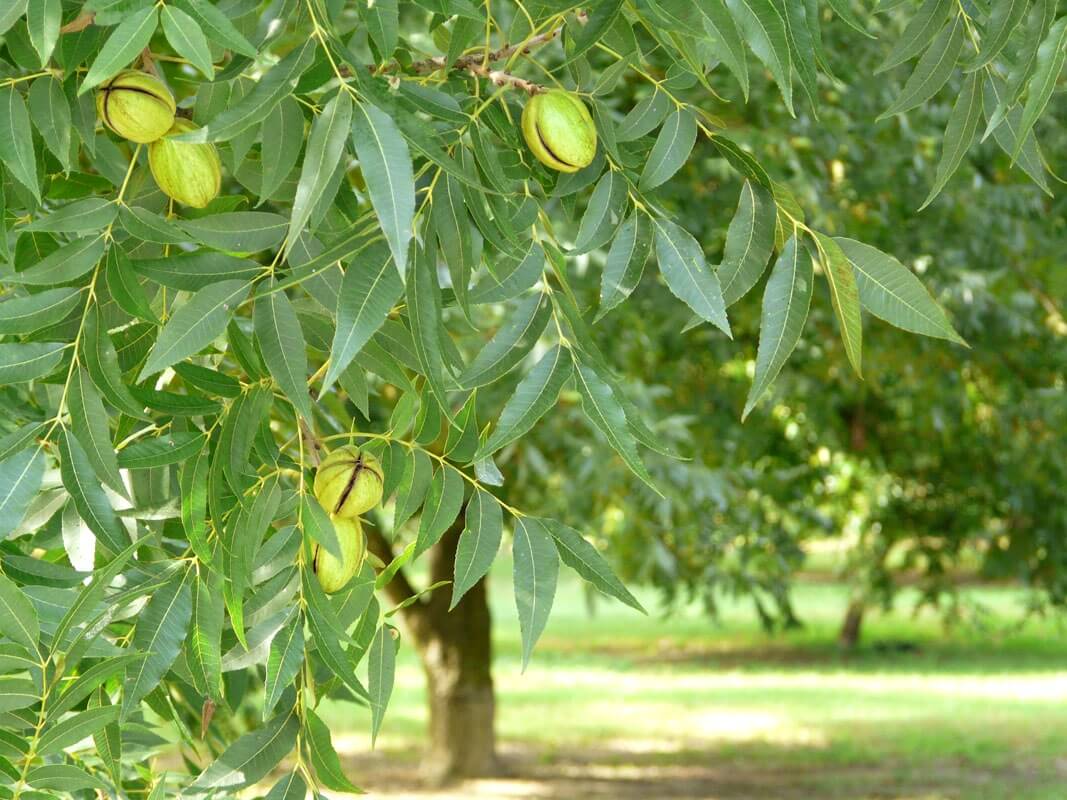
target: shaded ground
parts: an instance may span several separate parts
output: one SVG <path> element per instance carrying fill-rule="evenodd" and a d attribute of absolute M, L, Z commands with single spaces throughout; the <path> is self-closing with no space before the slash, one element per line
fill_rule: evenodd
<path fill-rule="evenodd" d="M 728 607 L 720 625 L 712 624 L 696 609 L 662 620 L 603 605 L 590 618 L 577 585 L 563 584 L 548 628 L 525 675 L 519 673 L 517 630 L 508 581 L 498 581 L 493 594 L 500 738 L 511 776 L 434 791 L 418 783 L 418 759 L 425 722 L 421 674 L 407 647 L 378 751 L 369 751 L 363 710 L 337 704 L 323 709 L 351 777 L 376 797 L 445 800 L 472 798 L 551 800 L 569 798 L 776 800 L 1067 800 L 1067 637 L 1055 621 L 1032 621 L 1020 629 L 1009 629 L 1023 597 L 1004 588 L 972 590 L 971 599 L 986 606 L 991 629 L 962 628 L 946 633 L 932 615 L 911 616 L 906 604 L 900 613 L 874 616 L 866 632 L 868 644 L 854 657 L 841 654 L 832 641 L 847 596 L 839 586 L 802 586 L 796 600 L 808 627 L 773 639 L 761 633 L 747 606 Z"/>

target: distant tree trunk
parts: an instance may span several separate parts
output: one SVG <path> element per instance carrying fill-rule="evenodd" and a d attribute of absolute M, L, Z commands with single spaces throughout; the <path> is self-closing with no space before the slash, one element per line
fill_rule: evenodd
<path fill-rule="evenodd" d="M 855 650 L 860 640 L 863 619 L 866 608 L 866 602 L 862 599 L 853 599 L 849 604 L 839 634 L 839 644 L 845 649 L 850 651 Z"/>
<path fill-rule="evenodd" d="M 429 748 L 423 766 L 427 779 L 438 784 L 458 779 L 499 774 L 501 767 L 496 755 L 494 722 L 495 701 L 491 670 L 491 622 L 486 583 L 485 578 L 471 588 L 451 613 L 448 609 L 452 594 L 448 587 L 437 590 L 424 600 L 413 604 L 404 610 L 405 621 L 412 634 L 426 674 L 429 706 Z M 461 515 L 430 553 L 430 582 L 452 580 L 457 547 L 464 523 Z M 391 600 L 398 603 L 414 595 L 415 591 L 401 571 L 386 588 Z M 370 550 L 387 563 L 393 556 L 388 542 L 376 531 L 369 537 Z"/>

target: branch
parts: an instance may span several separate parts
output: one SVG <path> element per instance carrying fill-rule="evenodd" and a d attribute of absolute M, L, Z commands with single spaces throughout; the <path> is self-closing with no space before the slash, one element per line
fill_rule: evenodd
<path fill-rule="evenodd" d="M 543 87 L 535 83 L 501 70 L 490 69 L 487 65 L 507 59 L 517 53 L 530 54 L 536 47 L 554 40 L 560 35 L 562 28 L 556 28 L 533 37 L 519 44 L 507 45 L 497 50 L 484 54 L 474 53 L 460 58 L 450 66 L 442 55 L 413 63 L 410 69 L 417 74 L 427 74 L 443 69 L 465 71 L 476 77 L 488 79 L 498 86 L 508 85 L 523 90 L 532 95 L 545 91 Z M 398 66 L 395 61 L 378 69 L 367 67 L 372 73 L 383 74 L 393 71 Z"/>

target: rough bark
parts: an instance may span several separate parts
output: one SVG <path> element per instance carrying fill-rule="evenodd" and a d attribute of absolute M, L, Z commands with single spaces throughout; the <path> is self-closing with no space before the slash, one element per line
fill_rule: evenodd
<path fill-rule="evenodd" d="M 426 675 L 429 707 L 429 748 L 423 763 L 423 770 L 428 781 L 439 784 L 458 779 L 500 774 L 501 766 L 496 755 L 494 725 L 495 703 L 491 669 L 491 622 L 486 583 L 484 579 L 470 589 L 456 608 L 449 612 L 451 591 L 446 587 L 411 605 L 403 612 L 406 625 L 412 635 Z M 462 515 L 430 552 L 430 583 L 453 578 L 456 551 L 463 526 Z M 401 570 L 385 589 L 391 600 L 398 603 L 414 595 L 415 590 Z M 376 531 L 369 538 L 370 550 L 387 563 L 392 557 L 391 547 Z"/>

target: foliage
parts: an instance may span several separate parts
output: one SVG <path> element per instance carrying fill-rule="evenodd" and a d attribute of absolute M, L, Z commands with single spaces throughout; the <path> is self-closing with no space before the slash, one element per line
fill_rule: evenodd
<path fill-rule="evenodd" d="M 271 796 L 300 796 L 308 789 L 350 789 L 315 707 L 328 695 L 368 707 L 372 739 L 379 732 L 393 686 L 397 633 L 374 590 L 436 543 L 469 502 L 455 598 L 488 570 L 505 524 L 511 529 L 524 663 L 547 622 L 560 560 L 605 593 L 638 606 L 593 547 L 571 528 L 503 501 L 497 458 L 562 401 L 579 404 L 589 426 L 656 497 L 675 492 L 664 447 L 592 330 L 593 317 L 627 305 L 651 254 L 695 337 L 723 343 L 735 328 L 726 311 L 756 287 L 770 262 L 750 411 L 775 379 L 802 334 L 814 280 L 825 281 L 845 360 L 861 371 L 863 309 L 905 330 L 961 342 L 949 319 L 910 270 L 891 256 L 807 219 L 803 202 L 707 108 L 727 70 L 750 92 L 748 47 L 771 72 L 790 112 L 818 114 L 818 84 L 827 74 L 822 29 L 828 9 L 863 28 L 849 4 L 763 0 L 484 4 L 453 0 L 403 2 L 145 0 L 19 1 L 0 10 L 4 41 L 0 98 L 0 161 L 4 165 L 0 377 L 7 412 L 0 449 L 0 520 L 5 536 L 0 594 L 5 728 L 13 732 L 1 762 L 15 798 L 43 789 L 41 767 L 63 767 L 62 790 L 165 791 L 172 782 L 190 794 L 229 793 L 260 780 L 291 754 L 293 771 L 276 784 Z M 196 126 L 173 141 L 219 147 L 224 191 L 203 210 L 175 206 L 152 183 L 144 152 L 98 126 L 92 90 L 136 62 L 159 73 Z M 343 591 L 327 597 L 309 570 L 310 547 L 335 539 L 309 488 L 321 450 L 356 440 L 380 456 L 393 520 L 382 527 L 406 546 L 393 564 L 368 565 Z M 1031 55 L 1021 32 L 981 66 L 995 89 L 1001 64 L 1020 84 L 983 107 L 995 140 L 1042 186 L 1032 130 L 1048 100 L 1063 25 L 1039 18 L 1042 46 Z M 576 89 L 592 111 L 601 145 L 592 165 L 571 175 L 555 174 L 531 158 L 516 128 L 524 92 L 539 93 L 538 82 Z M 920 58 L 894 114 L 929 100 L 950 63 L 929 53 L 961 53 L 963 30 L 978 49 L 1016 22 L 963 5 L 944 14 L 926 2 L 915 17 L 936 22 L 930 39 L 905 31 L 895 59 Z M 718 267 L 667 202 L 674 180 L 692 174 L 697 137 L 713 150 L 716 171 L 732 171 L 739 200 Z M 166 743 L 160 732 L 176 734 L 191 778 L 152 775 L 144 759 Z M 579 292 L 578 255 L 606 251 L 597 310 Z M 251 732 L 233 736 L 241 700 L 262 681 L 264 692 Z M 945 140 L 955 148 L 971 134 L 971 106 Z"/>

